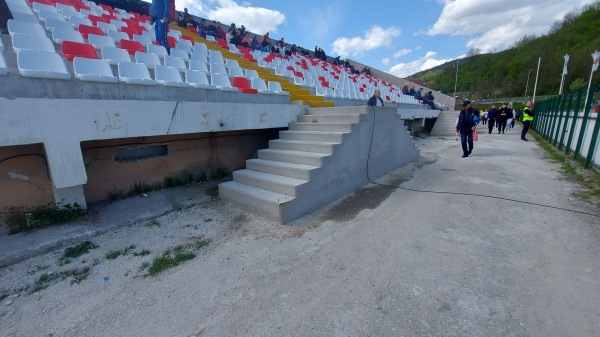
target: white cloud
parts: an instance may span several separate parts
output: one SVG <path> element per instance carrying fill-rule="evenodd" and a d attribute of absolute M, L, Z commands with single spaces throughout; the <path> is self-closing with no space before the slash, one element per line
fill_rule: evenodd
<path fill-rule="evenodd" d="M 393 75 L 402 78 L 404 78 L 421 71 L 432 68 L 450 61 L 450 59 L 437 59 L 434 57 L 438 54 L 432 51 L 428 51 L 424 56 L 414 61 L 406 63 L 400 63 L 392 66 L 388 72 Z"/>
<path fill-rule="evenodd" d="M 442 0 L 444 8 L 438 20 L 425 34 L 432 35 L 455 35 L 474 36 L 467 43 L 467 48 L 479 48 L 481 52 L 487 52 L 494 49 L 503 50 L 526 35 L 540 35 L 546 33 L 554 21 L 561 19 L 566 13 L 587 4 L 591 3 L 596 0 L 574 0 L 570 1 L 556 0 L 511 0 L 491 1 L 469 0 Z"/>
<path fill-rule="evenodd" d="M 366 31 L 363 37 L 356 36 L 351 38 L 343 37 L 337 38 L 332 45 L 332 53 L 339 55 L 342 57 L 355 56 L 362 56 L 365 51 L 376 49 L 383 46 L 390 46 L 393 38 L 401 34 L 401 31 L 395 27 L 383 28 L 379 26 L 373 26 L 367 31 Z"/>
<path fill-rule="evenodd" d="M 217 21 L 227 25 L 234 23 L 238 26 L 243 25 L 250 31 L 257 34 L 263 34 L 267 32 L 277 32 L 277 27 L 285 22 L 286 19 L 284 14 L 278 11 L 260 7 L 252 7 L 246 2 L 239 4 L 232 0 L 175 0 L 177 10 L 181 10 L 186 6 L 191 14 L 206 18 L 210 20 Z"/>
<path fill-rule="evenodd" d="M 382 64 L 387 66 L 388 64 L 389 66 L 390 60 L 389 58 L 385 58 L 381 60 L 381 62 Z"/>
<path fill-rule="evenodd" d="M 403 49 L 394 53 L 393 56 L 395 58 L 399 58 L 399 57 L 407 55 L 411 53 L 412 51 L 412 49 Z"/>

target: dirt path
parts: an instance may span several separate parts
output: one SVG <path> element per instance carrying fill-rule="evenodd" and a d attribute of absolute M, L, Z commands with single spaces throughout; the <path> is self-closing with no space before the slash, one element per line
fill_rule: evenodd
<path fill-rule="evenodd" d="M 600 336 L 600 220 L 596 217 L 494 199 L 446 194 L 419 193 L 376 186 L 367 187 L 287 226 L 245 212 L 218 199 L 162 216 L 154 223 L 140 223 L 91 239 L 99 247 L 59 267 L 60 251 L 33 258 L 0 271 L 0 289 L 11 295 L 19 286 L 34 285 L 41 275 L 90 266 L 88 278 L 72 285 L 70 276 L 32 294 L 22 291 L 18 297 L 8 296 L 0 306 L 0 336 L 579 336 Z M 571 195 L 579 189 L 559 172 L 559 167 L 543 159 L 544 153 L 533 141 L 523 145 L 516 135 L 482 135 L 472 156 L 463 160 L 456 141 L 430 138 L 418 141 L 423 158 L 385 177 L 384 182 L 421 190 L 458 191 L 510 198 L 598 213 L 598 208 L 579 201 Z M 144 277 L 148 269 L 139 267 L 178 245 L 184 245 L 197 257 L 153 277 Z M 132 246 L 136 247 L 112 261 L 105 257 L 108 252 Z M 210 245 L 196 250 L 196 242 L 210 239 Z M 150 255 L 133 256 L 146 248 Z"/>

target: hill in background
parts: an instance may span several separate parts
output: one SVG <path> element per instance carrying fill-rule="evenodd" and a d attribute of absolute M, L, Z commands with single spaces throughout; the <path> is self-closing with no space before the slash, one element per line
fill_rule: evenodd
<path fill-rule="evenodd" d="M 472 99 L 486 99 L 498 97 L 515 97 L 524 95 L 529 69 L 533 69 L 530 76 L 528 95 L 532 95 L 538 61 L 538 57 L 542 58 L 538 82 L 537 95 L 558 95 L 565 54 L 569 54 L 568 73 L 565 79 L 565 91 L 587 85 L 592 64 L 591 53 L 600 49 L 600 0 L 580 10 L 566 14 L 562 21 L 557 21 L 546 35 L 539 37 L 527 36 L 508 49 L 498 53 L 480 54 L 477 49 L 471 50 L 464 59 L 460 59 L 457 86 L 457 93 L 463 93 L 460 98 L 467 96 Z M 413 75 L 407 79 L 453 96 L 456 72 L 456 60 Z"/>

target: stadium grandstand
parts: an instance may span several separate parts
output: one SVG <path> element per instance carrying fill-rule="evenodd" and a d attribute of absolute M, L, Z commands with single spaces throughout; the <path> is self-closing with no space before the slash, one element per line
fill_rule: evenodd
<path fill-rule="evenodd" d="M 86 206 L 91 203 L 182 183 L 193 182 L 231 171 L 234 179 L 219 186 L 222 197 L 286 222 L 294 219 L 418 157 L 419 152 L 408 132 L 430 128 L 445 106 L 454 106 L 454 98 L 435 92 L 436 109 L 400 91 L 406 81 L 374 68 L 369 74 L 353 72 L 346 66 L 316 57 L 312 53 L 284 55 L 232 44 L 219 37 L 200 37 L 193 26 L 183 28 L 172 22 L 167 35 L 171 53 L 158 43 L 145 6 L 141 3 L 100 2 L 73 0 L 0 0 L 0 92 L 0 117 L 2 121 L 0 136 L 0 201 L 3 211 L 10 208 L 31 208 L 49 204 Z M 377 89 L 386 106 L 377 111 L 365 105 Z M 362 69 L 365 65 L 350 60 L 353 68 Z M 361 173 L 367 165 L 371 176 Z"/>

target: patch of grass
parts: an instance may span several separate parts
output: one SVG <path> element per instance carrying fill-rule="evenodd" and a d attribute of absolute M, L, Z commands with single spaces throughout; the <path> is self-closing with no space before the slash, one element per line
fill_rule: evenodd
<path fill-rule="evenodd" d="M 196 255 L 190 251 L 184 246 L 177 246 L 172 249 L 167 250 L 159 257 L 154 258 L 152 262 L 149 266 L 147 270 L 147 276 L 155 276 L 160 273 L 164 271 L 172 268 L 177 266 L 186 261 L 193 259 Z"/>
<path fill-rule="evenodd" d="M 563 171 L 573 179 L 573 180 L 586 189 L 586 191 L 582 193 L 574 193 L 573 195 L 581 199 L 595 203 L 600 205 L 600 173 L 593 168 L 587 169 L 583 167 L 584 163 L 582 160 L 574 160 L 561 152 L 559 152 L 544 139 L 534 132 L 531 132 L 532 136 L 536 139 L 539 144 L 549 155 L 551 159 L 561 164 Z"/>
<path fill-rule="evenodd" d="M 15 234 L 21 232 L 25 232 L 54 225 L 63 224 L 77 219 L 82 217 L 86 214 L 86 210 L 76 203 L 72 204 L 57 205 L 52 203 L 44 206 L 31 209 L 19 207 L 11 207 L 4 210 L 5 216 L 5 221 L 8 227 L 9 235 Z"/>
<path fill-rule="evenodd" d="M 201 239 L 194 242 L 194 248 L 197 250 L 199 250 L 207 246 L 211 243 L 211 240 L 209 239 Z"/>
<path fill-rule="evenodd" d="M 1 301 L 7 298 L 10 295 L 6 292 L 2 292 L 0 295 L 0 301 Z"/>
<path fill-rule="evenodd" d="M 218 168 L 212 172 L 211 175 L 211 179 L 217 180 L 225 177 L 230 174 L 229 173 L 225 168 Z"/>
<path fill-rule="evenodd" d="M 59 259 L 59 264 L 62 265 L 70 263 L 72 259 L 74 259 L 82 255 L 89 253 L 89 251 L 93 249 L 98 248 L 98 246 L 88 240 L 74 246 L 69 247 L 64 250 L 63 256 Z"/>
<path fill-rule="evenodd" d="M 111 251 L 110 250 L 107 254 L 106 252 L 105 258 L 109 260 L 113 260 L 119 257 L 122 253 L 120 250 L 115 250 Z"/>
<path fill-rule="evenodd" d="M 121 250 L 117 250 L 109 251 L 105 256 L 106 259 L 113 260 L 117 258 L 122 255 L 127 255 L 129 252 L 130 251 L 136 248 L 136 246 L 135 245 L 131 245 Z"/>
<path fill-rule="evenodd" d="M 204 219 L 204 222 L 211 222 L 214 220 L 211 218 L 208 218 Z"/>
<path fill-rule="evenodd" d="M 143 225 L 147 227 L 152 227 L 157 226 L 155 227 L 160 227 L 160 223 L 155 219 L 153 219 L 149 221 Z"/>
<path fill-rule="evenodd" d="M 80 269 L 78 268 L 64 271 L 59 273 L 53 274 L 45 273 L 39 276 L 32 286 L 29 290 L 30 294 L 44 289 L 54 283 L 64 279 L 71 278 L 70 285 L 79 283 L 88 278 L 90 272 L 90 268 L 86 266 Z"/>
<path fill-rule="evenodd" d="M 95 266 L 99 264 L 100 262 L 100 260 L 96 258 L 94 258 L 92 262 L 92 266 Z"/>
<path fill-rule="evenodd" d="M 45 265 L 39 266 L 41 265 L 35 265 L 34 268 L 28 271 L 27 272 L 28 275 L 32 275 L 39 271 L 44 270 L 50 267 L 48 266 L 50 265 Z"/>
<path fill-rule="evenodd" d="M 143 262 L 140 266 L 139 270 L 140 272 L 143 271 L 150 266 L 150 263 L 148 262 Z"/>
<path fill-rule="evenodd" d="M 145 249 L 138 252 L 134 252 L 133 255 L 136 256 L 145 256 L 150 254 L 150 251 L 146 249 Z"/>

